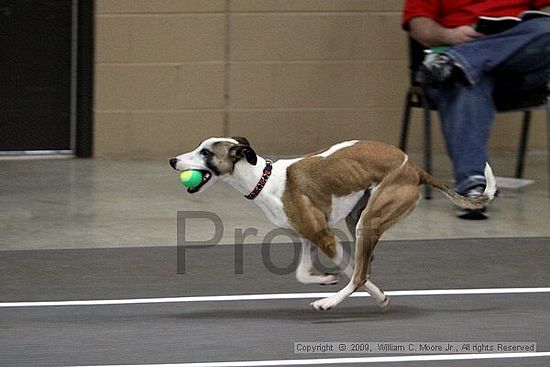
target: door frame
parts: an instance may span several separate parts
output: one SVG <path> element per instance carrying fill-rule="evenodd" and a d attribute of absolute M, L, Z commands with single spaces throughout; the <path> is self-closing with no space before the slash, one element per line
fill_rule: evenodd
<path fill-rule="evenodd" d="M 71 42 L 70 93 L 70 149 L 64 150 L 32 150 L 0 151 L 0 157 L 5 156 L 62 155 L 89 158 L 93 156 L 93 105 L 94 83 L 94 0 L 71 0 Z"/>
<path fill-rule="evenodd" d="M 75 90 L 76 94 L 75 99 L 74 144 L 73 149 L 75 156 L 82 158 L 90 158 L 93 154 L 93 119 L 94 75 L 94 10 L 94 0 L 73 0 L 73 15 L 75 14 L 74 5 L 76 2 L 77 30 L 76 55 L 78 70 L 78 74 L 75 70 L 76 81 Z"/>

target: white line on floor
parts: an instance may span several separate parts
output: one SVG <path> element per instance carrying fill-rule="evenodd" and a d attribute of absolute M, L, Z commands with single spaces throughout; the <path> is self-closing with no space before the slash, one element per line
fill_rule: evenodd
<path fill-rule="evenodd" d="M 326 297 L 335 293 L 332 292 L 328 293 L 294 293 L 272 294 L 230 295 L 208 296 L 172 297 L 160 298 L 117 299 L 103 300 L 81 300 L 59 301 L 4 302 L 0 303 L 0 308 L 19 307 L 36 307 L 59 306 L 88 306 L 111 305 L 140 304 L 171 303 L 206 302 L 216 302 L 239 301 L 293 299 L 310 299 Z M 506 294 L 541 293 L 550 293 L 550 287 L 540 287 L 536 288 L 498 288 L 476 289 L 454 289 L 432 290 L 417 290 L 389 291 L 385 293 L 390 296 L 433 296 L 456 295 L 473 295 Z M 350 297 L 369 297 L 368 293 L 364 292 L 355 292 Z"/>
<path fill-rule="evenodd" d="M 131 366 L 148 367 L 249 367 L 272 366 L 307 365 L 342 364 L 390 363 L 403 362 L 417 362 L 465 360 L 496 359 L 523 358 L 531 358 L 550 357 L 550 352 L 532 352 L 528 353 L 497 353 L 442 355 L 422 355 L 400 356 L 368 357 L 334 358 L 310 359 L 278 360 L 250 361 L 222 362 L 202 362 L 190 363 L 168 364 L 119 365 L 89 366 L 80 366 L 83 367 L 127 367 Z"/>

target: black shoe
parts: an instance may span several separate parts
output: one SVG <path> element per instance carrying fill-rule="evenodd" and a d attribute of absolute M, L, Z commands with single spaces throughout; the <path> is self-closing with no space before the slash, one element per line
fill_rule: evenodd
<path fill-rule="evenodd" d="M 469 85 L 471 84 L 460 66 L 454 62 L 455 61 L 445 54 L 437 53 L 429 53 L 420 66 L 415 79 L 420 83 L 430 86 L 435 87 L 448 83 L 460 83 L 465 85 Z"/>
<path fill-rule="evenodd" d="M 487 206 L 479 209 L 461 209 L 458 213 L 458 218 L 462 219 L 471 220 L 484 220 L 489 218 L 487 211 Z M 469 198 L 474 198 L 482 195 L 485 189 L 485 185 L 481 184 L 470 188 L 465 192 L 460 194 Z"/>

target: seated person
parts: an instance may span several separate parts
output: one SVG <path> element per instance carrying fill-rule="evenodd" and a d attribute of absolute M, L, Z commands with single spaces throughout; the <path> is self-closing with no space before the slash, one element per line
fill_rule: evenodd
<path fill-rule="evenodd" d="M 410 36 L 426 47 L 450 46 L 441 52 L 427 55 L 417 77 L 430 86 L 428 93 L 437 105 L 448 154 L 452 162 L 457 192 L 467 196 L 481 195 L 485 187 L 484 166 L 489 159 L 487 149 L 491 125 L 495 114 L 495 109 L 492 94 L 494 88 L 511 88 L 515 90 L 525 90 L 543 87 L 550 80 L 550 14 L 523 21 L 500 33 L 485 35 L 476 31 L 475 26 L 479 16 L 519 16 L 523 11 L 537 9 L 543 12 L 550 12 L 550 0 L 405 0 L 403 16 L 403 28 L 409 32 Z M 466 219 L 485 219 L 487 211 L 483 210 L 461 212 L 460 217 Z"/>

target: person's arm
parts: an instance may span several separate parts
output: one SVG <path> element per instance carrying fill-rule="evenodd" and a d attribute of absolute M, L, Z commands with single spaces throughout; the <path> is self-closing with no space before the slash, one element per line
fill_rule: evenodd
<path fill-rule="evenodd" d="M 546 5 L 548 6 L 544 6 L 538 9 L 541 11 L 550 13 L 550 5 Z"/>
<path fill-rule="evenodd" d="M 470 26 L 461 26 L 454 28 L 448 28 L 444 27 L 432 19 L 424 17 L 417 17 L 410 20 L 409 25 L 409 32 L 412 38 L 413 38 L 425 46 L 428 47 L 443 45 L 455 45 L 471 41 L 479 37 L 483 36 L 483 34 L 476 31 Z"/>

